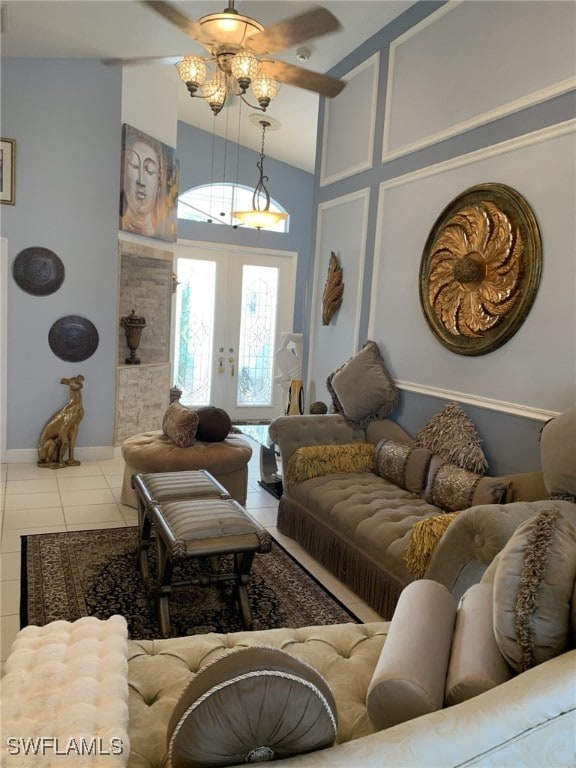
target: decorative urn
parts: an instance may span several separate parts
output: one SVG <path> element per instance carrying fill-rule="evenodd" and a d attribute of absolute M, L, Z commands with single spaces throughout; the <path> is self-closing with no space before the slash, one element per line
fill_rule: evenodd
<path fill-rule="evenodd" d="M 140 343 L 142 331 L 146 326 L 146 321 L 144 317 L 136 315 L 135 309 L 132 309 L 131 315 L 122 317 L 120 323 L 124 329 L 128 347 L 130 351 L 130 356 L 124 359 L 126 364 L 137 365 L 141 363 L 140 358 L 136 356 L 136 351 Z"/>

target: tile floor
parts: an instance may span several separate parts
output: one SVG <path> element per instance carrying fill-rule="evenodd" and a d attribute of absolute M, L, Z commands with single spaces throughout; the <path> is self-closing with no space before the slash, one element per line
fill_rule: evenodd
<path fill-rule="evenodd" d="M 35 533 L 136 525 L 137 511 L 122 504 L 120 498 L 124 464 L 118 449 L 116 458 L 105 461 L 85 461 L 79 466 L 53 470 L 38 467 L 32 463 L 14 463 L 0 465 L 0 522 L 1 528 L 0 553 L 0 661 L 5 661 L 19 626 L 20 574 L 20 536 Z M 334 594 L 363 621 L 379 620 L 379 616 L 352 592 L 313 560 L 299 545 L 276 530 L 277 500 L 258 485 L 259 469 L 259 447 L 254 443 L 254 452 L 250 465 L 248 494 L 246 507 L 263 526 Z"/>

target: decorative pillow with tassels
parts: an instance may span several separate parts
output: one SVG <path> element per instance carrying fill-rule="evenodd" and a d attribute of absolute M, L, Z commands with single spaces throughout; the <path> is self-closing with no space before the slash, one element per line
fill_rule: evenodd
<path fill-rule="evenodd" d="M 477 474 L 482 474 L 488 469 L 488 464 L 482 448 L 482 444 L 475 426 L 456 401 L 448 404 L 425 425 L 416 436 L 414 444 L 427 448 L 433 453 L 440 455 L 444 460 Z"/>
<path fill-rule="evenodd" d="M 316 477 L 330 474 L 374 471 L 375 448 L 374 444 L 357 442 L 345 444 L 306 446 L 297 449 L 290 458 L 285 475 L 285 479 L 288 484 L 299 482 Z"/>
<path fill-rule="evenodd" d="M 434 551 L 449 525 L 455 520 L 459 513 L 453 512 L 424 518 L 413 525 L 410 537 L 405 554 L 404 559 L 407 566 L 417 579 L 423 578 Z"/>

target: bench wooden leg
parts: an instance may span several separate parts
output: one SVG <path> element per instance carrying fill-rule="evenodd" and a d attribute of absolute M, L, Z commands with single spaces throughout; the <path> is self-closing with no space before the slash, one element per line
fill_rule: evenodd
<path fill-rule="evenodd" d="M 234 555 L 237 590 L 237 599 L 244 628 L 248 630 L 253 630 L 253 623 L 249 603 L 248 591 L 247 587 L 250 580 L 250 572 L 255 552 L 240 553 Z"/>
<path fill-rule="evenodd" d="M 137 566 L 143 579 L 146 581 L 150 578 L 148 551 L 151 540 L 151 534 L 152 522 L 150 517 L 141 501 L 138 499 L 138 516 L 139 544 L 137 554 Z"/>

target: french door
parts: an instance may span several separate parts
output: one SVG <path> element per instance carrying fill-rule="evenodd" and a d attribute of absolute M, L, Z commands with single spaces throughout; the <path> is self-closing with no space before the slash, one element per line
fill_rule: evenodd
<path fill-rule="evenodd" d="M 275 370 L 274 355 L 280 344 L 281 332 L 292 330 L 296 266 L 296 254 L 274 251 L 180 243 L 176 247 L 177 292 L 174 337 L 174 383 L 182 390 L 181 403 L 192 406 L 214 405 L 225 409 L 234 422 L 269 420 L 282 413 L 282 390 L 274 381 Z"/>

